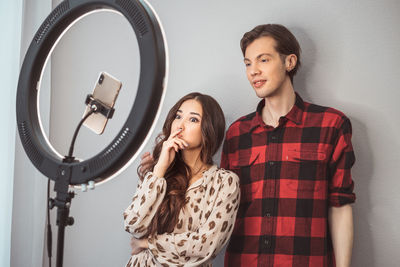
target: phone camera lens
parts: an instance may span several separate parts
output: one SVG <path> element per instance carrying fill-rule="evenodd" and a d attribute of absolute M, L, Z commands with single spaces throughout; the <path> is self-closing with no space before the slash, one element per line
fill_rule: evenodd
<path fill-rule="evenodd" d="M 102 73 L 101 75 L 98 82 L 99 84 L 103 84 L 102 83 L 104 79 L 104 75 Z"/>

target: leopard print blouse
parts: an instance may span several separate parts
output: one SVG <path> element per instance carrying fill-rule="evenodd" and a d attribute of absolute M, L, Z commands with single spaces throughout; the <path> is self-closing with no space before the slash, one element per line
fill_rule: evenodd
<path fill-rule="evenodd" d="M 149 248 L 131 257 L 126 267 L 151 266 L 212 266 L 212 260 L 219 252 L 227 242 L 233 230 L 235 220 L 240 198 L 239 179 L 236 173 L 213 166 L 204 172 L 202 178 L 191 184 L 186 193 L 186 204 L 180 213 L 178 222 L 173 232 L 153 236 L 148 239 Z M 125 230 L 132 234 L 136 238 L 141 238 L 149 225 L 165 195 L 166 187 L 166 179 L 154 176 L 150 171 L 139 185 L 131 203 L 124 213 Z"/>

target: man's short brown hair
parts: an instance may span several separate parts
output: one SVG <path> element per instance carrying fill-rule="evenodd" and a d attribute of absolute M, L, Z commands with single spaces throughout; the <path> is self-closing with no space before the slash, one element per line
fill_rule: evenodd
<path fill-rule="evenodd" d="M 247 47 L 255 40 L 261 37 L 269 36 L 275 40 L 277 44 L 275 48 L 278 53 L 283 56 L 294 54 L 297 56 L 297 64 L 288 74 L 293 83 L 293 78 L 301 64 L 300 59 L 300 55 L 301 49 L 299 43 L 295 37 L 287 28 L 282 25 L 276 24 L 265 24 L 263 25 L 259 25 L 254 28 L 250 31 L 245 33 L 242 38 L 240 42 L 241 49 L 244 56 Z"/>

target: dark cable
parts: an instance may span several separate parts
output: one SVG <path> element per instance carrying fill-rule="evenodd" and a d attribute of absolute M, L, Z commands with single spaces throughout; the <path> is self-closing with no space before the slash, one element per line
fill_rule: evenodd
<path fill-rule="evenodd" d="M 49 261 L 49 267 L 51 267 L 52 249 L 52 234 L 50 218 L 50 211 L 49 207 L 50 203 L 50 179 L 48 179 L 47 190 L 47 249 Z"/>
<path fill-rule="evenodd" d="M 80 128 L 85 120 L 92 114 L 97 111 L 97 106 L 93 105 L 90 110 L 82 119 L 78 125 L 73 136 L 73 137 L 69 150 L 68 157 L 72 157 L 73 152 L 74 148 L 75 141 L 78 133 L 80 129 Z"/>

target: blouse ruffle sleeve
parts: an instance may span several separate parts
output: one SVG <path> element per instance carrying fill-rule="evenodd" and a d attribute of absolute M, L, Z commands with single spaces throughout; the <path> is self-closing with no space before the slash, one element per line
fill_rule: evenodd
<path fill-rule="evenodd" d="M 162 178 L 155 177 L 152 172 L 148 172 L 145 176 L 142 182 L 138 184 L 138 187 L 134 196 L 131 203 L 124 212 L 124 222 L 125 230 L 130 233 L 136 238 L 141 238 L 145 234 L 148 227 L 162 201 L 164 198 L 166 190 L 166 180 Z"/>

